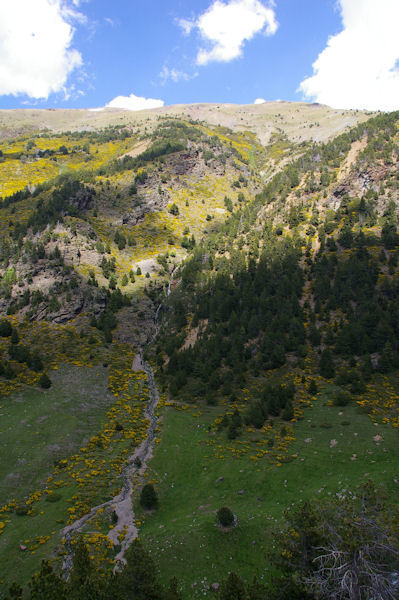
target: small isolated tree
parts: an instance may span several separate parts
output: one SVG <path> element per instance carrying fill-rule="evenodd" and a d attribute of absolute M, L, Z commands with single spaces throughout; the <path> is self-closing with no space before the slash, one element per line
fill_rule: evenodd
<path fill-rule="evenodd" d="M 309 384 L 308 391 L 310 395 L 316 395 L 318 392 L 318 387 L 316 381 L 313 379 L 312 379 Z"/>
<path fill-rule="evenodd" d="M 174 203 L 169 207 L 169 213 L 175 216 L 178 216 L 179 214 L 179 210 L 178 206 Z"/>
<path fill-rule="evenodd" d="M 320 357 L 319 370 L 322 377 L 329 379 L 333 378 L 335 375 L 335 368 L 331 352 L 328 348 L 323 351 Z"/>
<path fill-rule="evenodd" d="M 172 577 L 169 584 L 169 587 L 166 593 L 166 600 L 182 600 L 182 597 L 178 589 L 178 581 L 176 577 Z"/>
<path fill-rule="evenodd" d="M 51 380 L 46 373 L 42 373 L 42 374 L 40 377 L 39 382 L 40 386 L 44 389 L 46 389 L 50 388 L 52 384 Z"/>
<path fill-rule="evenodd" d="M 223 583 L 221 587 L 220 596 L 219 595 L 220 600 L 247 600 L 248 597 L 245 588 L 243 580 L 239 576 L 233 572 L 231 572 Z"/>
<path fill-rule="evenodd" d="M 32 353 L 30 368 L 31 366 L 31 369 L 37 372 L 39 372 L 43 370 L 43 363 L 39 354 L 36 350 Z"/>
<path fill-rule="evenodd" d="M 142 507 L 148 510 L 155 509 L 158 505 L 158 498 L 155 490 L 152 484 L 146 484 L 143 488 L 141 492 L 140 499 L 140 503 Z"/>
<path fill-rule="evenodd" d="M 13 328 L 12 330 L 11 337 L 11 343 L 14 344 L 18 344 L 20 340 L 19 341 L 19 337 L 17 329 Z"/>
<path fill-rule="evenodd" d="M 217 520 L 220 525 L 224 527 L 229 527 L 233 525 L 234 523 L 234 515 L 232 511 L 227 507 L 223 507 L 218 510 L 217 515 Z"/>
<path fill-rule="evenodd" d="M 13 330 L 11 324 L 5 319 L 3 319 L 0 323 L 0 336 L 3 337 L 8 337 L 12 335 Z"/>
<path fill-rule="evenodd" d="M 117 280 L 116 279 L 115 275 L 112 274 L 109 279 L 109 289 L 116 289 Z"/>

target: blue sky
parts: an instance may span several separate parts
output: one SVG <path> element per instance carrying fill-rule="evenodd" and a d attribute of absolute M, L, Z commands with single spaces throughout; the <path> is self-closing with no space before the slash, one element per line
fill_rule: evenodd
<path fill-rule="evenodd" d="M 224 0 L 67 0 L 0 0 L 0 108 L 54 107 L 77 108 L 103 107 L 108 104 L 133 108 L 181 103 L 208 102 L 250 104 L 257 100 L 319 101 L 338 108 L 361 108 L 391 110 L 399 108 L 399 37 L 396 32 L 399 19 L 399 0 Z"/>

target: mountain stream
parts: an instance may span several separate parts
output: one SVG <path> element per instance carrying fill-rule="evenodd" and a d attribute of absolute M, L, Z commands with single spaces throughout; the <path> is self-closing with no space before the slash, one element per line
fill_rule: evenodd
<path fill-rule="evenodd" d="M 134 515 L 131 498 L 135 476 L 142 482 L 149 458 L 151 459 L 157 423 L 156 408 L 159 400 L 159 396 L 152 368 L 148 362 L 144 360 L 142 347 L 135 358 L 132 368 L 136 370 L 141 370 L 145 372 L 148 380 L 149 400 L 145 412 L 145 416 L 149 421 L 146 437 L 128 458 L 121 471 L 122 489 L 114 498 L 92 508 L 91 511 L 63 529 L 62 534 L 65 539 L 65 545 L 67 552 L 64 558 L 62 567 L 65 579 L 68 577 L 72 567 L 73 551 L 71 542 L 73 534 L 81 532 L 86 523 L 96 516 L 100 509 L 112 508 L 117 521 L 115 525 L 108 533 L 108 538 L 113 542 L 114 546 L 120 544 L 120 550 L 115 557 L 115 564 L 114 571 L 120 569 L 121 565 L 125 563 L 124 554 L 133 541 L 138 535 L 138 530 L 135 524 Z M 163 306 L 162 302 L 157 308 L 154 318 L 154 333 L 146 345 L 152 344 L 158 333 L 158 317 Z M 173 269 L 167 290 L 167 296 L 169 296 L 174 277 L 175 269 Z M 119 536 L 123 533 L 123 541 L 119 542 Z"/>

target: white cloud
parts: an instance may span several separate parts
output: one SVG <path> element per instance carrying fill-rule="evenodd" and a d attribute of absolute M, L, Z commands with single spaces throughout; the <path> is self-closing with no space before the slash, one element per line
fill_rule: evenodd
<path fill-rule="evenodd" d="M 183 71 L 179 70 L 174 67 L 170 68 L 164 65 L 160 73 L 160 77 L 163 85 L 169 80 L 173 81 L 175 83 L 182 81 L 188 81 L 196 77 L 199 73 L 195 73 L 191 75 Z"/>
<path fill-rule="evenodd" d="M 53 92 L 64 91 L 68 77 L 74 70 L 82 65 L 82 56 L 77 50 L 71 47 L 74 29 L 71 23 L 75 21 L 81 23 L 85 22 L 85 17 L 64 0 L 1 0 L 0 5 L 0 95 L 11 95 L 26 94 L 32 98 L 46 98 Z M 72 5 L 77 6 L 79 2 L 75 0 Z"/>
<path fill-rule="evenodd" d="M 262 98 L 259 98 L 255 99 L 254 103 L 255 105 L 262 104 L 266 103 L 266 100 Z"/>
<path fill-rule="evenodd" d="M 339 5 L 342 13 L 343 29 L 340 33 L 329 38 L 326 48 L 322 51 L 313 65 L 313 76 L 304 79 L 298 88 L 309 98 L 336 108 L 349 109 L 353 108 L 373 110 L 392 110 L 399 109 L 399 69 L 397 63 L 399 56 L 399 37 L 398 33 L 399 13 L 399 0 L 339 0 Z"/>
<path fill-rule="evenodd" d="M 213 61 L 218 62 L 228 62 L 242 55 L 244 44 L 257 34 L 262 32 L 268 35 L 272 35 L 276 32 L 278 25 L 273 7 L 274 3 L 270 0 L 267 6 L 260 0 L 215 0 L 209 8 L 194 21 L 182 19 L 178 22 L 187 36 L 195 28 L 206 43 L 206 47 L 202 47 L 198 50 L 196 61 L 198 65 L 205 65 Z"/>
<path fill-rule="evenodd" d="M 164 101 L 157 99 L 147 98 L 136 96 L 133 93 L 128 96 L 118 96 L 109 102 L 106 107 L 127 109 L 128 110 L 137 111 L 147 109 L 158 108 L 164 106 Z"/>
<path fill-rule="evenodd" d="M 115 22 L 109 17 L 105 17 L 104 20 L 106 23 L 112 27 L 115 26 Z"/>
<path fill-rule="evenodd" d="M 177 21 L 178 25 L 182 28 L 183 32 L 185 35 L 189 35 L 195 26 L 195 21 L 194 21 L 187 19 L 178 19 Z"/>

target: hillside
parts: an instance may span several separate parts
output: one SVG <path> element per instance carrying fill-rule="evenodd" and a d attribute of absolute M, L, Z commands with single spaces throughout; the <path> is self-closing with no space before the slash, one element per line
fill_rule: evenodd
<path fill-rule="evenodd" d="M 94 571 L 106 575 L 116 561 L 139 551 L 132 542 L 136 535 L 159 567 L 162 586 L 176 575 L 179 591 L 167 598 L 214 597 L 210 586 L 235 571 L 251 600 L 266 593 L 275 598 L 271 575 L 289 572 L 287 564 L 277 566 L 268 558 L 284 525 L 283 510 L 315 497 L 326 501 L 371 479 L 396 504 L 396 455 L 398 418 L 398 200 L 399 114 L 370 115 L 357 111 L 335 111 L 323 106 L 279 102 L 250 106 L 197 104 L 136 113 L 111 109 L 100 111 L 0 111 L 0 276 L 0 382 L 2 426 L 0 489 L 0 544 L 3 590 L 15 579 L 24 585 L 43 559 L 52 557 L 55 571 L 70 571 L 70 561 L 79 536 L 88 547 Z M 156 486 L 159 508 L 146 511 L 138 499 L 146 482 Z M 231 507 L 237 526 L 220 530 L 214 516 L 221 506 Z M 248 587 L 256 574 L 261 588 Z"/>
<path fill-rule="evenodd" d="M 0 137 L 5 138 L 41 131 L 62 132 L 68 131 L 97 130 L 106 127 L 119 125 L 152 129 L 160 117 L 176 117 L 205 122 L 213 126 L 220 125 L 235 131 L 249 130 L 256 134 L 265 145 L 273 132 L 280 130 L 291 140 L 301 141 L 306 140 L 324 141 L 340 132 L 347 127 L 351 127 L 368 118 L 372 113 L 357 110 L 353 111 L 335 110 L 323 105 L 286 102 L 266 102 L 258 105 L 206 104 L 177 105 L 135 112 L 115 108 L 80 110 L 26 109 L 0 110 Z"/>

